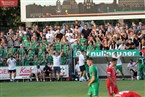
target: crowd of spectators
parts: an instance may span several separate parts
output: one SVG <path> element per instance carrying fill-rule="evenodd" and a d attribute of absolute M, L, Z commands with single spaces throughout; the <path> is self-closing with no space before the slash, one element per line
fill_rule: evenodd
<path fill-rule="evenodd" d="M 143 22 L 135 23 L 133 21 L 131 26 L 128 26 L 130 25 L 124 23 L 124 24 L 117 23 L 116 25 L 113 25 L 109 23 L 102 25 L 96 25 L 94 21 L 92 21 L 89 25 L 82 22 L 77 21 L 73 24 L 69 25 L 66 24 L 62 26 L 50 26 L 40 27 L 36 25 L 30 28 L 29 27 L 23 28 L 25 27 L 19 26 L 17 31 L 14 31 L 14 29 L 8 29 L 8 32 L 0 32 L 0 64 L 4 66 L 6 66 L 6 59 L 13 55 L 18 61 L 17 65 L 24 65 L 26 66 L 31 65 L 35 65 L 39 64 L 44 65 L 48 63 L 52 64 L 52 58 L 50 55 L 50 50 L 56 50 L 54 51 L 59 52 L 63 51 L 62 62 L 61 64 L 67 64 L 67 60 L 73 50 L 85 50 L 83 51 L 91 50 L 122 50 L 145 49 L 145 25 L 141 23 Z M 42 30 L 39 28 L 43 28 Z"/>

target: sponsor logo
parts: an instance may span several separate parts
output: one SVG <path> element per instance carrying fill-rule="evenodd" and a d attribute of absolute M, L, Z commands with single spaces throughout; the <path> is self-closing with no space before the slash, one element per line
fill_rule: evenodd
<path fill-rule="evenodd" d="M 30 68 L 22 67 L 21 66 L 19 76 L 29 76 L 32 69 L 30 66 Z"/>
<path fill-rule="evenodd" d="M 8 74 L 8 69 L 0 69 L 0 74 Z"/>

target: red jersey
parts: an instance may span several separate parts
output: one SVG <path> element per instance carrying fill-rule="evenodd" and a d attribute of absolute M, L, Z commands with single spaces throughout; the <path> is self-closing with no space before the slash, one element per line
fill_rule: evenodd
<path fill-rule="evenodd" d="M 115 83 L 116 81 L 116 69 L 114 67 L 108 66 L 107 71 L 106 69 L 107 76 L 110 76 Z M 107 84 L 112 84 L 112 83 L 108 77 L 107 80 Z"/>
<path fill-rule="evenodd" d="M 123 92 L 119 92 L 119 94 L 116 94 L 115 97 L 142 97 L 140 95 L 134 92 L 130 91 L 121 91 Z"/>

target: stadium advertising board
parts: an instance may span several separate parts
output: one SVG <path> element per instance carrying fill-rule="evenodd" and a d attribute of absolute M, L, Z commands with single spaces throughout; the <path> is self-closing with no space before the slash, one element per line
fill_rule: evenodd
<path fill-rule="evenodd" d="M 24 22 L 34 22 L 53 21 L 65 21 L 84 20 L 103 20 L 122 19 L 139 19 L 144 18 L 145 11 L 144 6 L 145 8 L 144 1 L 145 0 L 21 0 L 21 21 Z"/>
<path fill-rule="evenodd" d="M 16 73 L 16 79 L 28 79 L 30 74 L 30 72 L 32 68 L 31 66 L 20 66 L 16 68 L 17 73 L 16 71 L 17 75 Z M 8 67 L 1 67 L 0 70 L 0 76 L 1 74 L 0 79 L 1 80 L 9 79 Z M 64 65 L 60 67 L 61 69 L 61 75 L 64 77 L 69 77 L 69 69 L 68 65 Z M 40 67 L 43 68 L 43 66 Z"/>
<path fill-rule="evenodd" d="M 118 55 L 121 55 L 123 52 L 123 56 L 127 57 L 138 56 L 139 56 L 139 50 L 95 50 L 93 51 L 87 51 L 88 54 L 89 52 L 90 57 L 105 57 L 106 55 L 106 53 L 112 56 L 114 52 L 117 52 Z M 73 53 L 74 57 L 77 57 L 80 53 L 80 51 L 74 51 L 74 55 Z"/>
<path fill-rule="evenodd" d="M 14 7 L 18 6 L 18 0 L 0 0 L 0 7 Z"/>

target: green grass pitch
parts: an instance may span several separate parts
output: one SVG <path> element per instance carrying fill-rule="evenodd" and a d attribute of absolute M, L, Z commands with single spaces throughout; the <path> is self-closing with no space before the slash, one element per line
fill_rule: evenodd
<path fill-rule="evenodd" d="M 87 92 L 88 88 L 87 86 L 87 82 L 68 82 L 62 81 L 64 82 L 25 82 L 7 83 L 0 83 L 0 97 L 87 97 Z M 130 81 L 124 80 L 126 81 L 118 81 L 118 86 L 120 91 L 125 90 L 129 90 L 137 92 L 139 94 L 143 96 L 141 97 L 145 97 L 145 81 Z M 100 80 L 99 97 L 108 97 L 106 86 L 106 81 Z"/>

